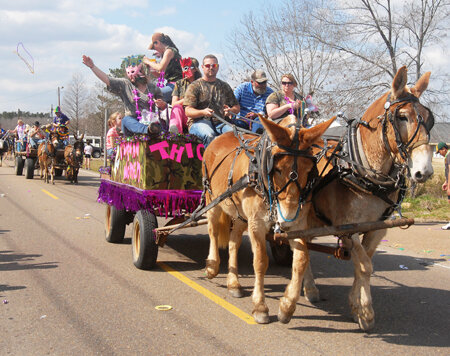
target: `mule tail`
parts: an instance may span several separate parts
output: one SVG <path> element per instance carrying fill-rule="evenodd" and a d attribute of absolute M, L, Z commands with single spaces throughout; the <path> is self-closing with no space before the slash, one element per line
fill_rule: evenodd
<path fill-rule="evenodd" d="M 221 248 L 228 248 L 228 244 L 230 239 L 231 225 L 231 218 L 226 214 L 222 211 L 217 224 L 218 228 L 218 247 Z"/>

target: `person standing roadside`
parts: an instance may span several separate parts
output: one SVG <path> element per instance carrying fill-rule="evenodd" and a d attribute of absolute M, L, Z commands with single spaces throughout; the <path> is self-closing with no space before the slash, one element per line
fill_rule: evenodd
<path fill-rule="evenodd" d="M 90 166 L 91 158 L 93 150 L 93 147 L 90 140 L 87 140 L 85 147 L 84 145 L 85 163 L 85 169 L 90 170 Z"/>
<path fill-rule="evenodd" d="M 244 117 L 248 119 L 254 120 L 259 122 L 258 113 L 264 113 L 266 100 L 273 91 L 272 89 L 267 86 L 268 79 L 264 71 L 260 70 L 257 70 L 252 73 L 250 82 L 245 82 L 241 84 L 235 89 L 234 94 L 240 105 L 240 112 L 241 120 L 235 120 L 236 125 L 246 129 L 250 127 L 247 122 L 242 121 Z M 262 133 L 264 127 L 259 123 L 254 122 L 250 125 L 252 132 Z"/>
<path fill-rule="evenodd" d="M 438 153 L 442 156 L 444 157 L 445 179 L 444 183 L 442 185 L 442 191 L 446 191 L 449 204 L 450 204 L 450 175 L 449 177 L 450 171 L 450 156 L 447 144 L 443 142 L 439 142 L 437 148 Z M 450 222 L 447 223 L 447 224 L 441 227 L 444 230 L 450 230 Z"/>
<path fill-rule="evenodd" d="M 188 118 L 188 125 L 192 123 L 189 128 L 189 133 L 194 135 L 200 138 L 206 148 L 214 138 L 226 132 L 233 130 L 232 126 L 224 123 L 213 116 L 216 115 L 223 118 L 236 114 L 240 111 L 240 106 L 229 84 L 221 80 L 216 77 L 219 69 L 218 58 L 210 53 L 204 57 L 202 66 L 203 76 L 189 85 L 184 97 L 185 112 Z"/>

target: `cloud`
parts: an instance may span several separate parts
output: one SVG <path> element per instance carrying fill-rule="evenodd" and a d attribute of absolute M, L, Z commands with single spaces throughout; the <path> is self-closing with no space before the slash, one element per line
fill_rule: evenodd
<path fill-rule="evenodd" d="M 80 72 L 85 78 L 88 85 L 100 82 L 91 71 L 82 64 L 81 58 L 83 54 L 89 55 L 100 69 L 108 74 L 110 68 L 119 67 L 123 57 L 132 54 L 141 54 L 152 55 L 147 49 L 150 38 L 149 33 L 143 33 L 135 28 L 122 23 L 116 24 L 98 15 L 102 6 L 112 11 L 136 11 L 136 6 L 130 7 L 131 1 L 124 2 L 119 0 L 97 1 L 57 1 L 39 0 L 39 9 L 32 8 L 27 1 L 18 0 L 9 3 L 0 10 L 0 50 L 2 54 L 0 58 L 0 102 L 3 111 L 15 111 L 18 107 L 22 110 L 36 112 L 49 110 L 51 104 L 55 104 L 57 99 L 56 91 L 58 86 L 67 86 L 74 72 Z M 168 33 L 174 41 L 183 56 L 194 56 L 200 59 L 208 50 L 209 44 L 204 35 L 196 34 L 170 27 L 162 27 L 154 31 Z M 14 52 L 18 42 L 22 42 L 35 60 L 35 75 L 31 74 L 27 67 Z M 148 6 L 148 2 L 139 3 L 143 9 Z"/>
<path fill-rule="evenodd" d="M 166 7 L 156 12 L 155 16 L 165 16 L 174 14 L 178 11 L 177 10 L 175 6 L 170 6 L 172 7 Z"/>

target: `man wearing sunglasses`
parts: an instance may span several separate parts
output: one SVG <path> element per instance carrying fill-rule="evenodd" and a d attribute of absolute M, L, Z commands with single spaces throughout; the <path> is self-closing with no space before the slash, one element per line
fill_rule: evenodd
<path fill-rule="evenodd" d="M 249 124 L 243 118 L 259 121 L 257 113 L 265 113 L 265 104 L 266 100 L 273 90 L 267 86 L 268 78 L 263 70 L 258 69 L 252 73 L 250 82 L 246 82 L 241 84 L 235 89 L 234 93 L 240 105 L 240 120 L 236 120 L 235 124 L 246 129 L 249 128 Z M 253 122 L 251 126 L 251 130 L 258 133 L 263 131 L 263 126 L 259 123 Z"/>
<path fill-rule="evenodd" d="M 199 79 L 190 84 L 185 94 L 184 101 L 185 111 L 188 118 L 189 133 L 197 136 L 202 140 L 205 147 L 216 137 L 221 134 L 232 130 L 231 126 L 224 123 L 214 117 L 214 113 L 222 118 L 230 117 L 233 114 L 237 114 L 240 110 L 239 104 L 230 86 L 225 82 L 216 77 L 219 69 L 218 59 L 211 54 L 204 57 L 202 66 L 203 76 Z"/>

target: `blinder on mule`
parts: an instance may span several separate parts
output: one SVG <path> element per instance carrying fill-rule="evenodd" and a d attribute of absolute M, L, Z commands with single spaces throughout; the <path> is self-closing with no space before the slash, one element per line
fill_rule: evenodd
<path fill-rule="evenodd" d="M 289 127 L 295 126 L 295 132 L 294 137 L 290 146 L 286 146 L 276 143 L 272 143 L 284 151 L 283 152 L 279 152 L 273 155 L 267 155 L 265 164 L 267 171 L 267 178 L 270 209 L 272 209 L 272 194 L 276 200 L 276 201 L 280 215 L 284 221 L 290 222 L 296 219 L 303 203 L 306 199 L 312 189 L 314 178 L 318 174 L 316 166 L 315 168 L 309 172 L 306 186 L 302 189 L 298 181 L 298 172 L 297 157 L 302 157 L 310 159 L 316 164 L 317 160 L 315 156 L 311 154 L 311 148 L 304 150 L 300 150 L 296 148 L 299 144 L 299 140 L 298 135 L 300 127 L 297 123 L 286 126 Z M 299 203 L 295 217 L 291 219 L 284 218 L 279 207 L 278 196 L 292 183 L 296 184 L 299 191 Z M 288 176 L 289 179 L 282 188 L 276 191 L 271 187 L 274 187 L 273 180 L 274 166 L 274 162 L 277 158 L 284 156 L 293 156 L 294 158 L 291 170 Z"/>
<path fill-rule="evenodd" d="M 428 117 L 426 122 L 420 113 L 417 106 L 419 99 L 411 94 L 403 98 L 398 99 L 390 103 L 390 93 L 384 107 L 385 109 L 384 132 L 383 136 L 388 150 L 390 150 L 386 134 L 386 121 L 390 122 L 394 130 L 397 146 L 401 156 L 405 161 L 409 158 L 408 149 L 413 149 L 428 142 L 430 138 L 430 132 L 434 124 L 434 116 L 429 108 L 422 105 L 428 112 Z M 408 103 L 412 103 L 414 109 L 417 117 L 417 126 L 415 132 L 406 144 L 402 141 L 398 124 L 400 117 L 398 113 L 400 109 Z M 418 134 L 421 126 L 423 126 L 427 133 L 427 141 L 420 140 L 413 143 L 413 142 Z M 400 104 L 395 107 L 393 112 L 389 110 L 393 104 Z"/>

